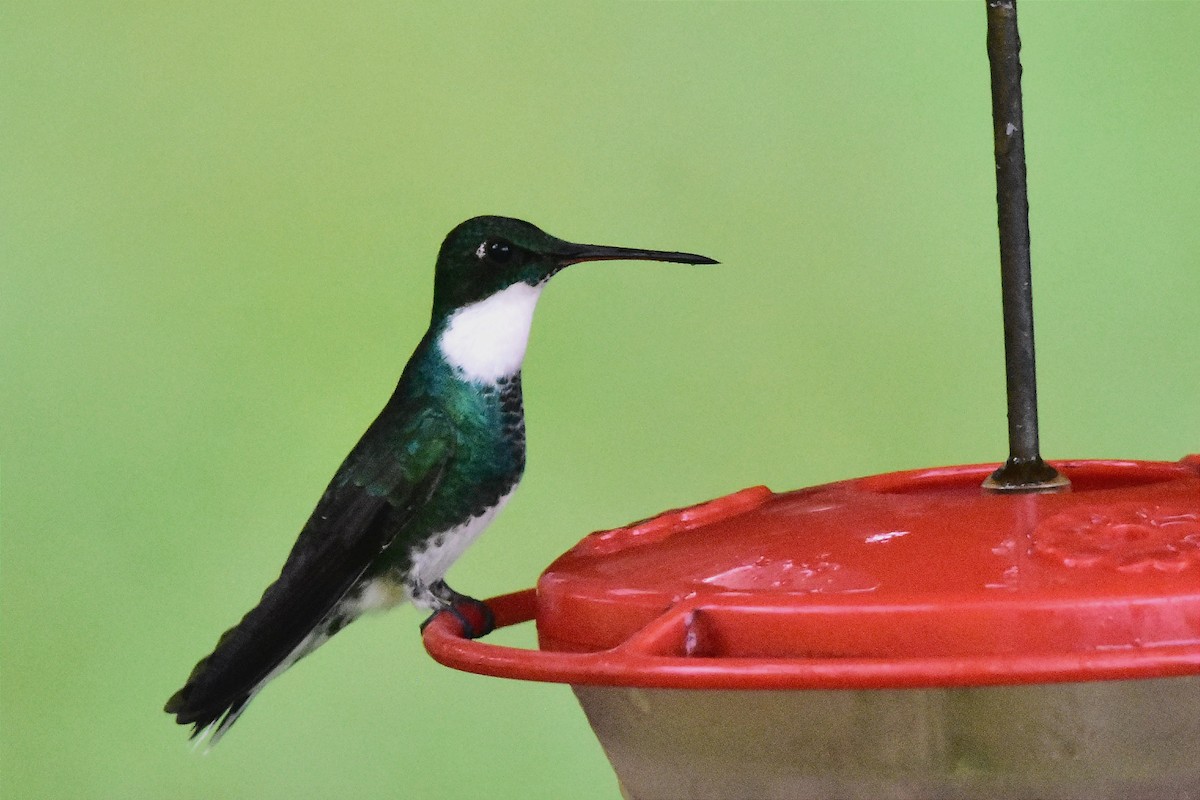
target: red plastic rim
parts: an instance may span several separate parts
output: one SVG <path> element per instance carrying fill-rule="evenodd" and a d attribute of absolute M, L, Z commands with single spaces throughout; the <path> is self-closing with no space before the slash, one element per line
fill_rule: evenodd
<path fill-rule="evenodd" d="M 1177 463 L 1110 461 L 1055 462 L 1076 485 L 1067 495 L 977 496 L 972 488 L 995 467 L 988 465 L 940 468 L 866 478 L 776 495 L 761 486 L 613 531 L 594 533 L 554 563 L 534 589 L 489 600 L 501 627 L 537 619 L 542 649 L 528 650 L 463 639 L 455 619 L 444 614 L 425 628 L 424 645 L 438 662 L 461 670 L 500 677 L 571 684 L 704 689 L 841 689 L 973 686 L 1200 675 L 1200 458 L 1193 456 Z M 793 568 L 815 552 L 837 567 L 833 578 Z M 950 548 L 955 558 L 928 562 Z"/>
<path fill-rule="evenodd" d="M 462 638 L 462 630 L 453 618 L 442 614 L 424 629 L 424 644 L 434 659 L 446 666 L 472 673 L 521 680 L 587 685 L 630 686 L 649 688 L 731 689 L 849 689 L 995 685 L 1181 676 L 1200 674 L 1200 648 L 1193 646 L 1162 647 L 1150 654 L 1103 652 L 1082 655 L 1013 657 L 1000 662 L 989 656 L 912 659 L 715 659 L 661 656 L 623 646 L 595 653 L 572 653 L 515 648 Z M 528 589 L 489 600 L 500 627 L 531 621 L 537 612 L 536 590 Z"/>

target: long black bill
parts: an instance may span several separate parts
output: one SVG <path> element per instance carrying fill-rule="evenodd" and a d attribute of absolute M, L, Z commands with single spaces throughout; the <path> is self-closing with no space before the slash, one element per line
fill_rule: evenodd
<path fill-rule="evenodd" d="M 692 264 L 718 264 L 716 260 L 698 254 L 617 247 L 564 243 L 555 254 L 560 260 L 561 267 L 583 262 L 609 260 L 639 260 L 669 262 Z"/>

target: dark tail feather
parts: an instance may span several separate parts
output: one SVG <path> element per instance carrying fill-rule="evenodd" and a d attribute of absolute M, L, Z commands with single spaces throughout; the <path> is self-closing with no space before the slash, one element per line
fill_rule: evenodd
<path fill-rule="evenodd" d="M 239 640 L 247 635 L 240 624 L 222 634 L 213 653 L 196 664 L 183 687 L 170 697 L 163 709 L 168 713 L 174 715 L 178 724 L 185 725 L 190 724 L 194 726 L 189 738 L 193 740 L 204 738 L 206 733 L 212 733 L 207 739 L 210 747 L 217 742 L 237 719 L 258 690 L 258 685 L 238 691 L 229 692 L 230 655 L 238 650 Z"/>
<path fill-rule="evenodd" d="M 339 602 L 362 577 L 371 560 L 385 548 L 412 510 L 408 507 L 394 510 L 386 496 L 374 495 L 354 485 L 328 490 L 291 551 L 278 579 L 268 587 L 257 605 L 236 625 L 221 636 L 214 651 L 196 665 L 183 687 L 167 701 L 165 708 L 181 724 L 194 724 L 193 739 L 212 731 L 210 742 L 216 742 L 232 725 L 263 685 L 330 637 L 358 613 L 338 613 Z"/>
<path fill-rule="evenodd" d="M 214 746 L 240 716 L 255 693 L 248 693 L 236 699 L 225 708 L 217 711 L 200 714 L 189 714 L 182 698 L 183 690 L 179 690 L 168 702 L 165 708 L 167 712 L 176 715 L 176 721 L 182 724 L 192 724 L 193 727 L 188 740 L 196 741 L 197 745 L 206 740 L 208 748 Z"/>
<path fill-rule="evenodd" d="M 164 711 L 175 716 L 177 724 L 193 725 L 191 739 L 204 739 L 206 732 L 209 746 L 215 744 L 243 712 L 246 706 L 266 683 L 325 641 L 332 632 L 323 623 L 295 617 L 287 603 L 289 599 L 280 582 L 275 582 L 264 594 L 262 601 L 235 626 L 224 633 L 211 653 L 196 664 L 183 687 L 167 700 Z"/>

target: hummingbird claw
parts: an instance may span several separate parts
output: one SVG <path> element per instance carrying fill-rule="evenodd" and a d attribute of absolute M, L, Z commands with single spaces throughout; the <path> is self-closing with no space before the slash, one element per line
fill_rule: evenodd
<path fill-rule="evenodd" d="M 431 587 L 433 594 L 445 603 L 420 625 L 421 632 L 440 614 L 448 613 L 458 621 L 463 637 L 470 639 L 481 638 L 495 629 L 495 616 L 490 607 L 484 602 L 453 590 L 443 582 Z"/>

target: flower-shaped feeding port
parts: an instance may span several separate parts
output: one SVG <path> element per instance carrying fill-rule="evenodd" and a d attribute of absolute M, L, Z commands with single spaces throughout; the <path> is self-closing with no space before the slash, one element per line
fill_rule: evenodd
<path fill-rule="evenodd" d="M 1107 507 L 1082 507 L 1046 520 L 1036 531 L 1035 552 L 1069 567 L 1108 569 L 1130 572 L 1158 571 L 1175 573 L 1200 567 L 1200 514 L 1182 504 L 1147 506 L 1135 502 Z"/>

